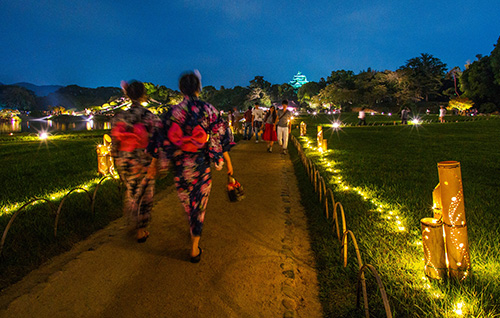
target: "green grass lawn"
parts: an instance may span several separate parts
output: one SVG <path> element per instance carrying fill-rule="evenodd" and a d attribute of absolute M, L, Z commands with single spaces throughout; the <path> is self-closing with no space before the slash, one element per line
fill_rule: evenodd
<path fill-rule="evenodd" d="M 101 143 L 104 132 L 83 132 L 67 134 L 60 134 L 43 141 L 38 140 L 38 138 L 25 135 L 1 139 L 0 155 L 2 159 L 0 185 L 0 206 L 25 201 L 35 196 L 42 197 L 54 192 L 74 187 L 99 177 L 97 170 L 97 163 L 96 146 Z"/>
<path fill-rule="evenodd" d="M 500 205 L 500 120 L 494 117 L 473 121 L 468 118 L 449 119 L 445 124 L 431 124 L 418 126 L 382 125 L 385 116 L 375 126 L 361 127 L 344 127 L 338 131 L 328 128 L 332 116 L 299 117 L 296 124 L 303 120 L 309 124 L 307 139 L 300 139 L 305 144 L 308 139 L 315 147 L 316 124 L 325 123 L 324 135 L 332 152 L 321 154 L 313 149 L 307 150 L 308 156 L 314 159 L 328 184 L 335 192 L 335 200 L 342 202 L 345 209 L 348 228 L 356 235 L 364 262 L 374 265 L 380 273 L 387 290 L 395 317 L 456 317 L 457 304 L 463 303 L 463 311 L 471 317 L 500 317 L 500 279 L 497 273 L 500 269 L 500 222 L 498 216 Z M 423 250 L 421 243 L 420 218 L 432 216 L 432 192 L 438 181 L 437 162 L 455 159 L 461 163 L 466 214 L 473 274 L 462 284 L 451 281 L 433 282 L 424 277 Z M 316 237 L 312 240 L 317 254 L 325 317 L 349 317 L 352 313 L 351 305 L 345 305 L 343 310 L 338 310 L 339 302 L 334 293 L 354 297 L 330 281 L 350 281 L 354 287 L 356 277 L 342 269 L 336 268 L 338 261 L 332 260 L 332 248 L 338 252 L 338 243 L 331 239 L 331 225 L 324 230 L 318 225 L 323 223 L 321 214 L 319 210 L 315 215 L 309 216 L 311 229 Z M 382 304 L 377 290 L 373 289 L 370 307 L 376 316 L 384 316 Z M 354 251 L 350 251 L 352 271 L 356 270 Z M 354 121 L 356 117 L 353 113 L 342 115 Z M 303 196 L 307 189 L 301 189 Z"/>
<path fill-rule="evenodd" d="M 98 179 L 96 146 L 102 142 L 102 136 L 109 131 L 91 131 L 83 132 L 61 133 L 51 137 L 46 141 L 40 141 L 37 137 L 26 134 L 11 136 L 0 136 L 0 155 L 2 159 L 0 185 L 0 234 L 4 231 L 13 213 L 24 203 L 35 197 L 49 199 L 57 209 L 64 195 L 74 188 Z M 122 193 L 116 181 L 106 180 L 98 190 L 95 205 L 95 213 L 92 214 L 89 197 L 83 192 L 74 192 L 67 198 L 61 211 L 57 237 L 54 237 L 54 228 L 55 214 L 46 203 L 40 203 L 29 207 L 18 216 L 9 231 L 0 260 L 0 290 L 16 281 L 48 259 L 71 248 L 77 242 L 83 239 L 122 215 Z M 162 189 L 173 183 L 171 176 L 167 177 L 157 182 L 157 189 Z M 96 183 L 88 188 L 92 195 Z M 11 207 L 17 203 L 18 207 Z"/>

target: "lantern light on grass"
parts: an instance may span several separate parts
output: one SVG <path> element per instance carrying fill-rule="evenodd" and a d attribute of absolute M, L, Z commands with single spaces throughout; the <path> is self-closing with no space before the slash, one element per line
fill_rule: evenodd
<path fill-rule="evenodd" d="M 338 121 L 336 121 L 332 123 L 332 127 L 334 130 L 338 130 L 341 126 L 341 123 Z"/>

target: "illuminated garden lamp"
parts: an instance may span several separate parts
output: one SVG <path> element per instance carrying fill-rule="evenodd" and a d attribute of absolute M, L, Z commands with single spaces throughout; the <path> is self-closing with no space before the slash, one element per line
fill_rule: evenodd
<path fill-rule="evenodd" d="M 421 218 L 422 240 L 424 251 L 425 275 L 434 279 L 442 279 L 447 276 L 447 268 L 445 250 L 445 244 L 443 236 L 443 224 L 441 220 L 433 218 Z"/>
<path fill-rule="evenodd" d="M 433 206 L 434 218 L 437 219 L 441 219 L 442 217 L 442 208 L 441 195 L 441 191 L 440 184 L 438 184 L 435 188 L 433 192 Z"/>
<path fill-rule="evenodd" d="M 305 136 L 307 132 L 307 125 L 306 123 L 302 121 L 300 124 L 300 136 Z"/>
<path fill-rule="evenodd" d="M 426 261 L 426 275 L 433 278 L 442 274 L 440 270 L 442 268 L 442 259 L 445 258 L 449 277 L 461 280 L 466 278 L 471 268 L 464 203 L 460 163 L 456 161 L 445 161 L 438 163 L 439 183 L 435 188 L 433 192 L 433 200 L 434 204 L 433 209 L 435 218 L 429 219 L 421 219 L 424 250 Z M 438 225 L 442 223 L 442 228 L 440 231 Z M 428 220 L 434 221 L 429 224 Z M 440 246 L 444 243 L 444 248 Z M 442 253 L 440 258 L 438 253 Z M 435 224 L 435 227 L 429 226 Z"/>
<path fill-rule="evenodd" d="M 412 119 L 413 126 L 414 125 L 420 125 L 421 123 L 420 119 L 416 118 Z"/>
<path fill-rule="evenodd" d="M 449 266 L 449 273 L 450 277 L 462 280 L 466 278 L 471 267 L 468 242 L 467 227 L 465 215 L 464 201 L 460 163 L 456 161 L 445 161 L 438 163 L 438 168 L 441 192 L 441 197 L 443 217 L 444 230 L 446 238 L 446 249 Z"/>
<path fill-rule="evenodd" d="M 45 140 L 48 139 L 48 133 L 46 132 L 41 132 L 39 135 L 39 139 L 41 140 Z"/>
<path fill-rule="evenodd" d="M 323 141 L 323 131 L 322 126 L 317 126 L 317 141 L 318 147 L 322 147 Z"/>
<path fill-rule="evenodd" d="M 114 170 L 114 164 L 113 160 L 111 156 L 111 141 L 112 143 L 111 137 L 106 133 L 103 137 L 103 144 L 97 146 L 98 168 L 98 172 L 103 175 L 113 174 Z"/>

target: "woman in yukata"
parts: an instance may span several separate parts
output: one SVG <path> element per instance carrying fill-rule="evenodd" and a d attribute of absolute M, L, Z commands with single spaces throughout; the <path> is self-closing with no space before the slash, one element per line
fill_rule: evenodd
<path fill-rule="evenodd" d="M 126 187 L 124 203 L 124 215 L 132 221 L 137 231 L 137 242 L 144 243 L 150 234 L 146 229 L 151 217 L 151 212 L 153 204 L 154 180 L 156 173 L 156 162 L 155 143 L 152 137 L 158 133 L 162 123 L 159 118 L 140 104 L 146 100 L 145 89 L 143 83 L 134 80 L 129 83 L 122 81 L 122 86 L 124 93 L 133 102 L 128 110 L 119 112 L 113 117 L 111 134 L 112 138 L 112 152 L 115 162 L 115 166 Z"/>
<path fill-rule="evenodd" d="M 198 97 L 201 91 L 201 81 L 199 73 L 190 72 L 181 76 L 179 80 L 179 87 L 185 99 L 179 104 L 172 107 L 165 115 L 162 120 L 164 134 L 163 149 L 173 168 L 174 179 L 179 198 L 188 216 L 192 244 L 190 254 L 190 262 L 197 263 L 201 260 L 201 255 L 203 251 L 199 245 L 207 205 L 212 185 L 210 163 L 214 162 L 216 170 L 221 170 L 225 159 L 227 163 L 228 174 L 232 174 L 232 166 L 228 151 L 234 143 L 232 134 L 226 122 L 222 120 L 217 109 L 208 103 L 201 101 Z"/>

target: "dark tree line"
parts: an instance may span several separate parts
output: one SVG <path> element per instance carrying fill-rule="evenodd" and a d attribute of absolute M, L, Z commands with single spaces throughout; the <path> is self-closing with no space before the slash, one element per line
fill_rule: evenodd
<path fill-rule="evenodd" d="M 447 71 L 447 65 L 438 58 L 426 53 L 408 60 L 405 65 L 394 71 L 376 71 L 369 68 L 356 74 L 350 70 L 335 70 L 326 79 L 322 78 L 319 82 L 310 82 L 295 90 L 289 83 L 273 84 L 265 80 L 263 76 L 255 76 L 246 87 L 238 86 L 231 88 L 207 86 L 202 89 L 201 98 L 223 110 L 235 108 L 244 109 L 258 102 L 265 107 L 285 99 L 291 100 L 303 107 L 317 109 L 341 109 L 348 111 L 355 107 L 367 107 L 382 111 L 396 111 L 406 106 L 413 107 L 437 108 L 453 99 L 470 99 L 480 112 L 492 112 L 500 110 L 500 37 L 490 56 L 477 56 L 477 60 L 466 66 L 465 71 L 456 66 Z M 45 110 L 54 106 L 62 106 L 67 109 L 80 110 L 104 104 L 123 97 L 122 90 L 112 87 L 86 88 L 72 85 L 61 88 L 45 97 L 38 97 L 31 91 L 22 87 L 0 85 L 0 107 L 24 110 Z M 145 83 L 149 98 L 165 105 L 178 103 L 183 97 L 180 93 L 164 86 L 151 83 Z"/>
<path fill-rule="evenodd" d="M 500 36 L 490 56 L 485 56 L 477 55 L 478 59 L 471 64 L 467 66 L 460 78 L 460 87 L 467 97 L 473 100 L 479 107 L 479 112 L 491 112 L 500 110 Z"/>
<path fill-rule="evenodd" d="M 121 89 L 112 87 L 86 88 L 75 85 L 66 86 L 59 89 L 55 92 L 43 97 L 36 96 L 34 92 L 23 87 L 6 85 L 0 86 L 0 107 L 5 108 L 17 109 L 23 111 L 44 110 L 48 110 L 54 107 L 58 107 L 62 106 L 66 109 L 82 110 L 94 106 L 99 106 L 118 96 L 123 95 Z"/>

